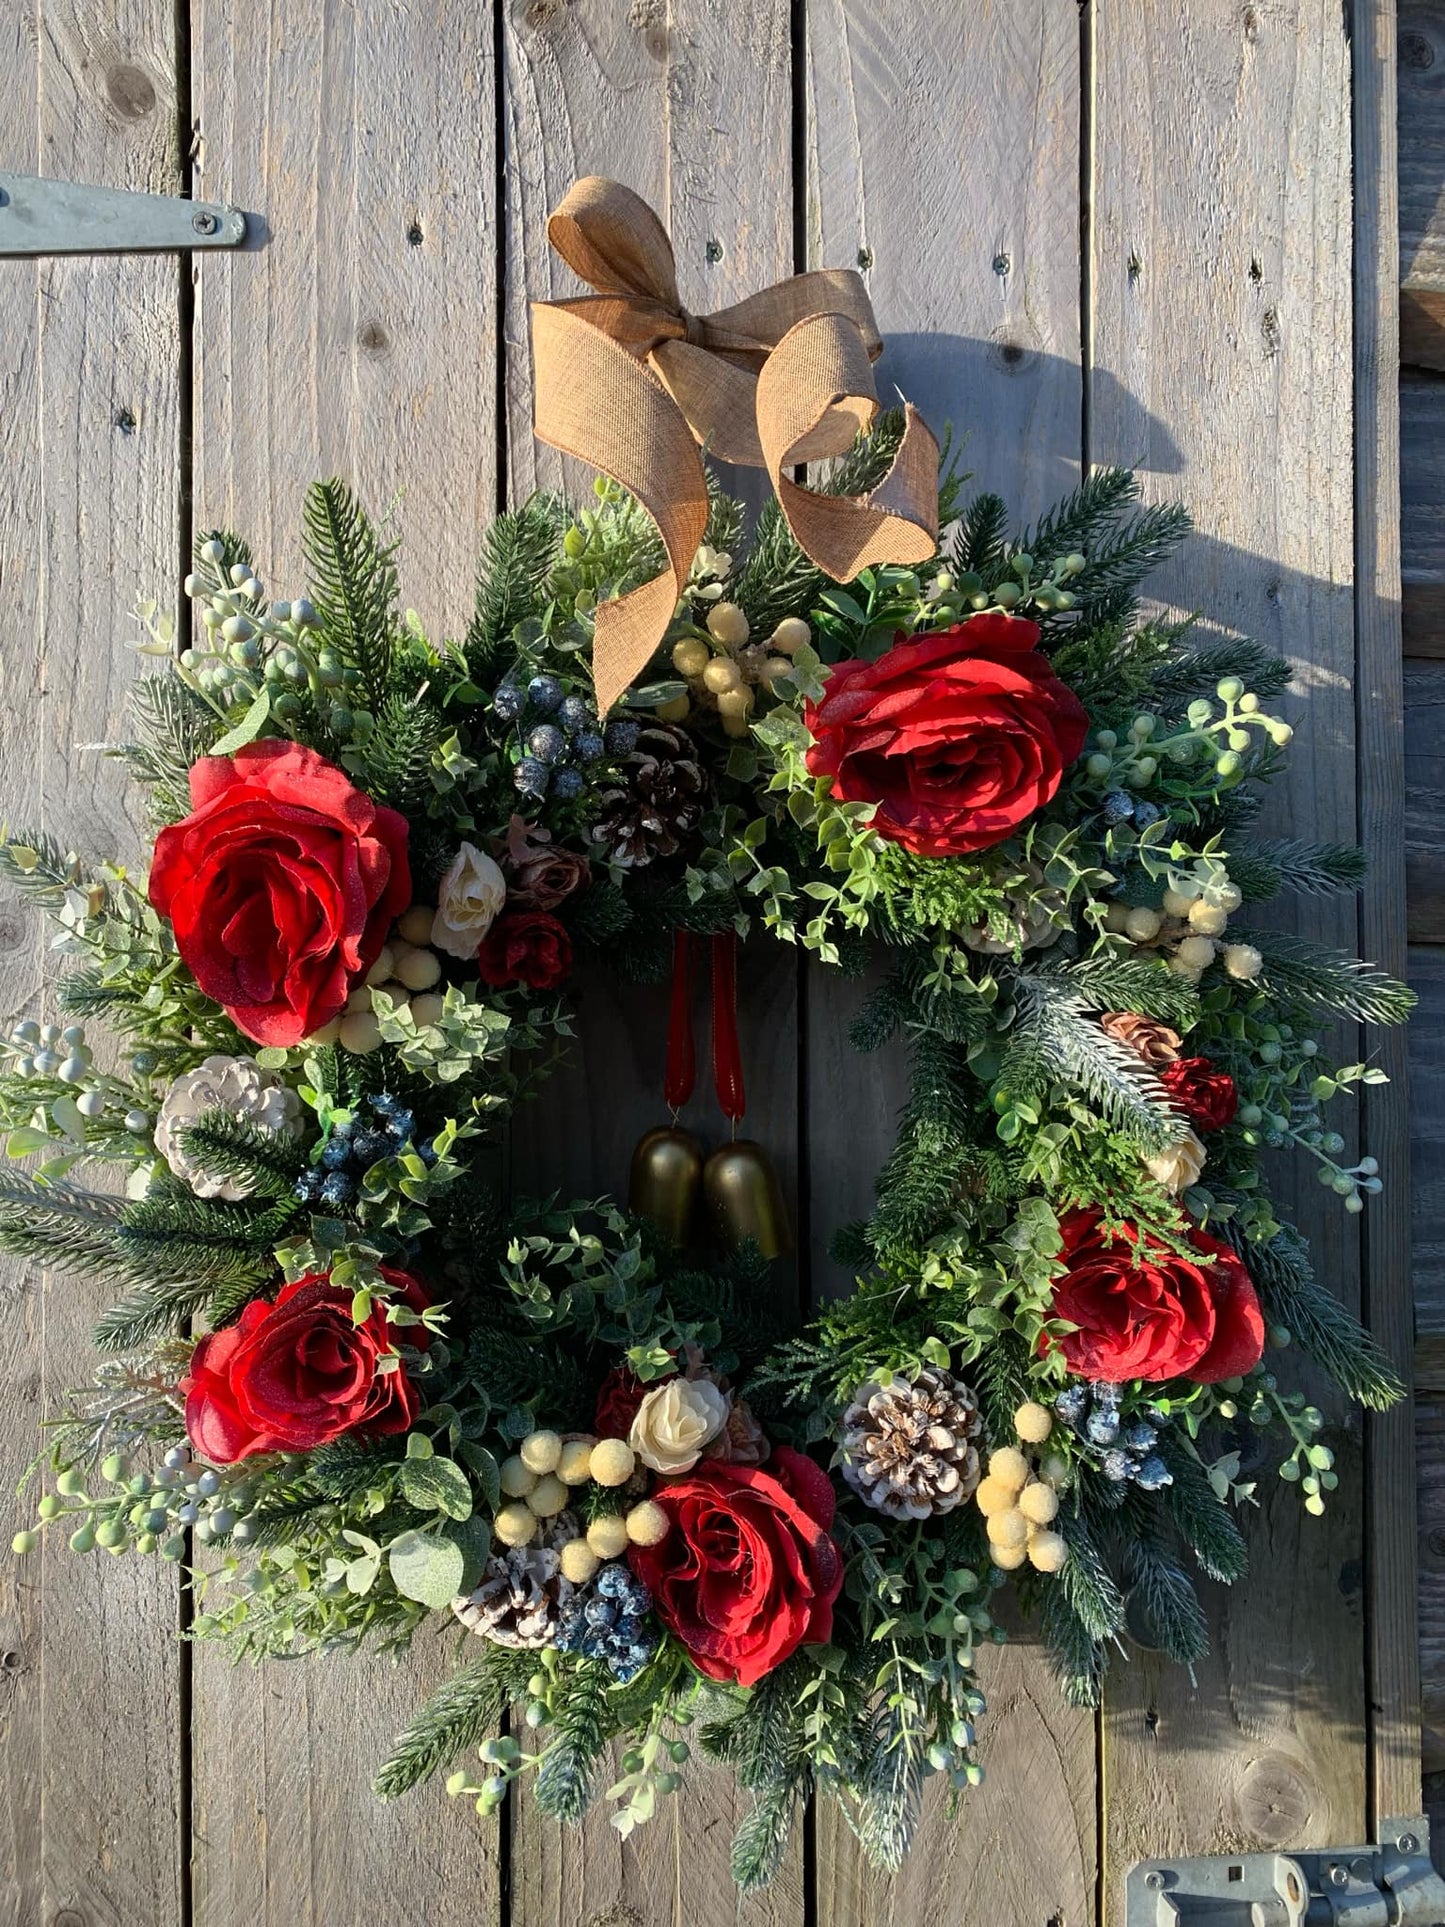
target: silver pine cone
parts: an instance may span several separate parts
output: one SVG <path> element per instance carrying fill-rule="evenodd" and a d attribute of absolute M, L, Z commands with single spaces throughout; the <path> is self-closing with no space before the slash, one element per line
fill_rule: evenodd
<path fill-rule="evenodd" d="M 950 1511 L 973 1494 L 982 1476 L 977 1441 L 981 1431 L 981 1418 L 975 1396 L 967 1385 L 943 1370 L 928 1368 L 914 1382 L 900 1377 L 863 1384 L 846 1410 L 842 1422 L 843 1477 L 869 1506 L 895 1519 L 919 1520 Z"/>

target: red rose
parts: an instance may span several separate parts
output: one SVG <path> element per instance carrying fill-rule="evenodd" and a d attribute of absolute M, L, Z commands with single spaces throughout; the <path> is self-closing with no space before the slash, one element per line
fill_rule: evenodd
<path fill-rule="evenodd" d="M 831 776 L 836 799 L 878 804 L 872 825 L 879 835 L 920 856 L 943 857 L 975 851 L 999 842 L 1055 795 L 1065 767 L 1080 754 L 1089 724 L 1083 705 L 1036 649 L 1039 626 L 1022 618 L 990 611 L 949 630 L 899 642 L 876 662 L 850 661 L 832 670 L 821 704 L 808 703 L 804 716 L 815 740 L 806 760 L 812 774 Z"/>
<path fill-rule="evenodd" d="M 500 987 L 521 983 L 538 992 L 556 988 L 571 972 L 573 960 L 571 941 L 564 926 L 552 915 L 536 910 L 505 911 L 496 918 L 476 953 L 480 976 L 489 986 Z"/>
<path fill-rule="evenodd" d="M 787 1447 L 777 1447 L 766 1469 L 706 1460 L 690 1474 L 659 1486 L 653 1496 L 671 1520 L 671 1529 L 658 1546 L 629 1548 L 629 1561 L 653 1597 L 655 1610 L 706 1676 L 750 1687 L 804 1643 L 826 1643 L 832 1635 L 832 1607 L 843 1583 L 843 1559 L 829 1532 L 836 1505 L 832 1482 L 808 1457 Z"/>
<path fill-rule="evenodd" d="M 1111 1382 L 1184 1378 L 1204 1384 L 1243 1374 L 1259 1362 L 1264 1347 L 1264 1323 L 1255 1288 L 1243 1263 L 1231 1248 L 1196 1228 L 1190 1238 L 1204 1262 L 1195 1262 L 1128 1228 L 1106 1233 L 1099 1211 L 1075 1211 L 1060 1223 L 1067 1271 L 1054 1283 L 1053 1314 L 1079 1327 L 1057 1341 L 1071 1371 L 1087 1379 Z"/>
<path fill-rule="evenodd" d="M 1160 1080 L 1178 1108 L 1199 1131 L 1220 1130 L 1234 1119 L 1239 1102 L 1232 1076 L 1216 1067 L 1208 1057 L 1179 1058 L 1159 1071 Z"/>
<path fill-rule="evenodd" d="M 343 772 L 309 749 L 275 738 L 247 745 L 232 758 L 202 757 L 189 772 L 193 814 L 158 835 L 149 882 L 150 902 L 172 925 L 180 955 L 205 993 L 223 1007 L 242 1031 L 263 1044 L 287 1046 L 306 1038 L 340 1014 L 350 992 L 376 961 L 391 923 L 411 902 L 406 819 L 353 787 Z"/>
<path fill-rule="evenodd" d="M 237 1322 L 200 1340 L 180 1389 L 185 1395 L 186 1430 L 194 1448 L 205 1458 L 221 1465 L 269 1451 L 307 1451 L 348 1432 L 391 1434 L 408 1430 L 420 1404 L 405 1369 L 379 1370 L 379 1360 L 395 1352 L 391 1327 L 380 1304 L 359 1327 L 351 1321 L 351 1291 L 332 1285 L 327 1274 L 315 1274 L 284 1286 L 273 1303 L 253 1301 Z M 403 1303 L 420 1312 L 431 1302 L 421 1284 L 406 1272 L 382 1267 L 382 1275 Z M 406 1327 L 409 1344 L 425 1350 L 429 1338 L 424 1326 Z"/>
<path fill-rule="evenodd" d="M 599 1438 L 628 1438 L 632 1422 L 643 1399 L 658 1384 L 666 1382 L 665 1378 L 645 1383 L 624 1364 L 610 1369 L 599 1388 L 594 1418 L 594 1430 Z"/>

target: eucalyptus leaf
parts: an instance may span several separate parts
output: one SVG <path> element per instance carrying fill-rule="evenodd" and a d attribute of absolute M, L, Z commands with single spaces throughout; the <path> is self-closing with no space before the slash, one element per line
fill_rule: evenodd
<path fill-rule="evenodd" d="M 445 1608 L 461 1589 L 466 1563 L 462 1549 L 451 1540 L 418 1530 L 410 1530 L 399 1535 L 389 1546 L 387 1556 L 391 1578 L 401 1595 L 433 1609 Z"/>
<path fill-rule="evenodd" d="M 211 745 L 207 754 L 218 757 L 229 755 L 257 738 L 269 719 L 270 713 L 270 693 L 263 689 L 252 702 L 241 721 Z"/>

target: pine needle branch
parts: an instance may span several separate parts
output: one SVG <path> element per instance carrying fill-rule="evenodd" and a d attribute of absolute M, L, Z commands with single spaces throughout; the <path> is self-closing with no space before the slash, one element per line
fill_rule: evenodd
<path fill-rule="evenodd" d="M 304 550 L 315 603 L 326 639 L 347 666 L 359 670 L 372 711 L 379 711 L 386 699 L 396 643 L 398 586 L 395 542 L 384 542 L 349 487 L 337 478 L 312 484 L 303 507 Z"/>
<path fill-rule="evenodd" d="M 1403 1023 L 1418 1000 L 1413 991 L 1373 964 L 1307 939 L 1276 931 L 1230 931 L 1231 941 L 1255 946 L 1264 958 L 1263 971 L 1255 981 L 1256 988 L 1277 1004 L 1298 1006 L 1313 1012 L 1372 1024 L 1389 1025 Z"/>
<path fill-rule="evenodd" d="M 1405 1385 L 1395 1366 L 1366 1327 L 1314 1277 L 1307 1242 L 1294 1226 L 1286 1224 L 1265 1244 L 1241 1243 L 1240 1254 L 1253 1277 L 1269 1321 L 1289 1329 L 1301 1349 L 1314 1358 L 1351 1398 L 1371 1411 L 1385 1411 L 1405 1396 Z"/>
<path fill-rule="evenodd" d="M 393 1745 L 392 1751 L 373 1779 L 373 1790 L 382 1801 L 395 1800 L 494 1732 L 516 1685 L 509 1675 L 515 1670 L 498 1661 L 501 1648 L 492 1648 L 446 1680 L 426 1702 Z"/>

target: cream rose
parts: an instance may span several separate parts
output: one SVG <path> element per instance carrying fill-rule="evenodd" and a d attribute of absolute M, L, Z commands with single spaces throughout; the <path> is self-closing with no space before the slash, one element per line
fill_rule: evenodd
<path fill-rule="evenodd" d="M 669 1474 L 689 1471 L 698 1461 L 704 1448 L 723 1431 L 729 1418 L 730 1400 L 711 1380 L 675 1378 L 646 1394 L 630 1427 L 629 1442 L 638 1459 L 652 1471 Z"/>
<path fill-rule="evenodd" d="M 458 959 L 472 959 L 506 900 L 506 882 L 500 867 L 490 856 L 464 841 L 441 880 L 430 936 L 431 945 Z"/>
<path fill-rule="evenodd" d="M 1156 1155 L 1145 1159 L 1144 1163 L 1151 1176 L 1172 1193 L 1181 1193 L 1197 1182 L 1206 1162 L 1206 1151 L 1201 1139 L 1190 1130 L 1183 1138 Z"/>

